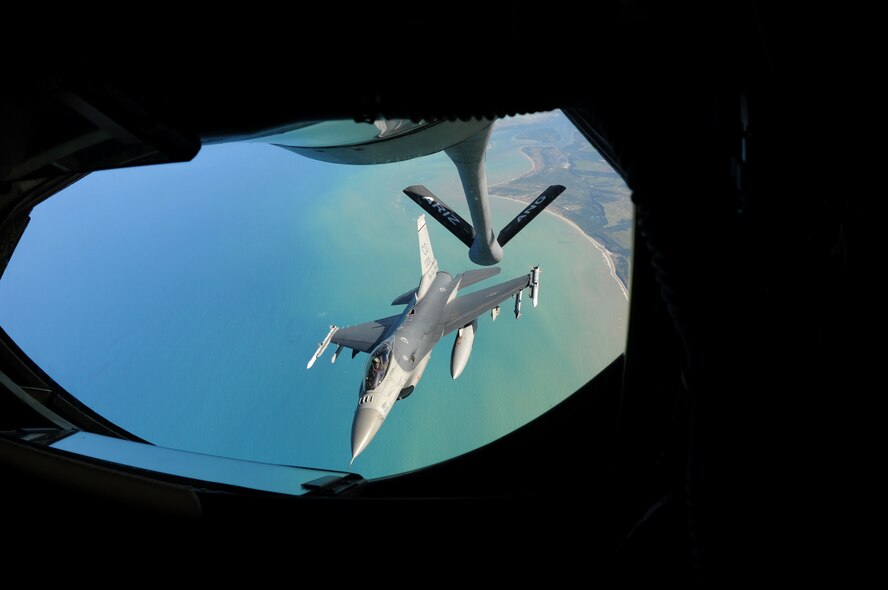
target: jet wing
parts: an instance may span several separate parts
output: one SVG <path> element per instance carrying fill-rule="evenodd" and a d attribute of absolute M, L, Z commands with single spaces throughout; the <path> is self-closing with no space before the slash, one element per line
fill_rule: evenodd
<path fill-rule="evenodd" d="M 442 336 L 447 334 L 459 328 L 508 299 L 529 285 L 530 281 L 530 275 L 525 275 L 497 285 L 456 298 L 445 309 L 445 315 L 446 319 Z"/>
<path fill-rule="evenodd" d="M 400 314 L 368 322 L 342 328 L 336 331 L 331 339 L 331 342 L 351 349 L 357 352 L 370 352 L 382 339 L 387 330 L 400 316 Z"/>

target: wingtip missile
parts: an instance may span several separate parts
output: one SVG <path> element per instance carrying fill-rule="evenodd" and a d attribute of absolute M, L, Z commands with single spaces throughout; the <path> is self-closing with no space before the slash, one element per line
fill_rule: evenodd
<path fill-rule="evenodd" d="M 323 354 L 330 343 L 332 338 L 338 329 L 335 325 L 330 325 L 330 331 L 319 345 L 316 351 L 309 361 L 306 368 L 310 369 L 318 358 L 323 355 Z"/>
<path fill-rule="evenodd" d="M 538 306 L 538 299 L 540 284 L 540 266 L 535 266 L 531 268 L 530 283 L 530 297 L 535 308 Z"/>

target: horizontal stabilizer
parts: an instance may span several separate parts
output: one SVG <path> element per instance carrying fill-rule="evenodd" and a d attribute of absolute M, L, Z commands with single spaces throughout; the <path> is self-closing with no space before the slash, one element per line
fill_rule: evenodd
<path fill-rule="evenodd" d="M 400 295 L 392 301 L 391 305 L 393 306 L 411 303 L 413 299 L 417 292 L 417 288 L 410 289 L 411 290 Z"/>
<path fill-rule="evenodd" d="M 421 185 L 414 185 L 403 189 L 405 194 L 452 233 L 467 246 L 471 247 L 476 232 L 473 227 L 425 187 Z"/>
<path fill-rule="evenodd" d="M 558 197 L 566 188 L 561 185 L 553 185 L 549 187 L 514 218 L 498 235 L 497 240 L 500 246 L 504 246 L 546 207 Z"/>
<path fill-rule="evenodd" d="M 458 288 L 460 290 L 469 286 L 496 275 L 500 273 L 501 269 L 498 267 L 490 267 L 488 268 L 469 270 L 462 273 Z"/>

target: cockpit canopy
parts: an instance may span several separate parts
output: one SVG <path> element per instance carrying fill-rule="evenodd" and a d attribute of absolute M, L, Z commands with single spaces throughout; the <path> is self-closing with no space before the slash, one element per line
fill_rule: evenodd
<path fill-rule="evenodd" d="M 369 392 L 374 390 L 383 380 L 388 370 L 392 351 L 391 344 L 385 343 L 379 346 L 371 353 L 370 358 L 365 369 L 365 375 L 363 383 L 363 392 Z"/>

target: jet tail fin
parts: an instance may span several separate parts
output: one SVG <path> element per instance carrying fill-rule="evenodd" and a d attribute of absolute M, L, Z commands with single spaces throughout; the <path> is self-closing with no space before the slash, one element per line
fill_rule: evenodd
<path fill-rule="evenodd" d="M 461 217 L 423 185 L 413 185 L 402 190 L 405 194 L 452 233 L 467 246 L 471 248 L 475 234 L 474 227 Z"/>
<path fill-rule="evenodd" d="M 417 299 L 421 299 L 434 279 L 438 271 L 438 264 L 433 252 L 425 219 L 425 215 L 420 215 L 417 219 L 417 226 L 419 242 L 420 257 L 422 277 L 417 292 Z"/>
<path fill-rule="evenodd" d="M 551 185 L 544 192 L 526 207 L 507 225 L 502 229 L 497 238 L 498 243 L 503 247 L 546 207 L 554 201 L 566 188 L 561 185 Z"/>

